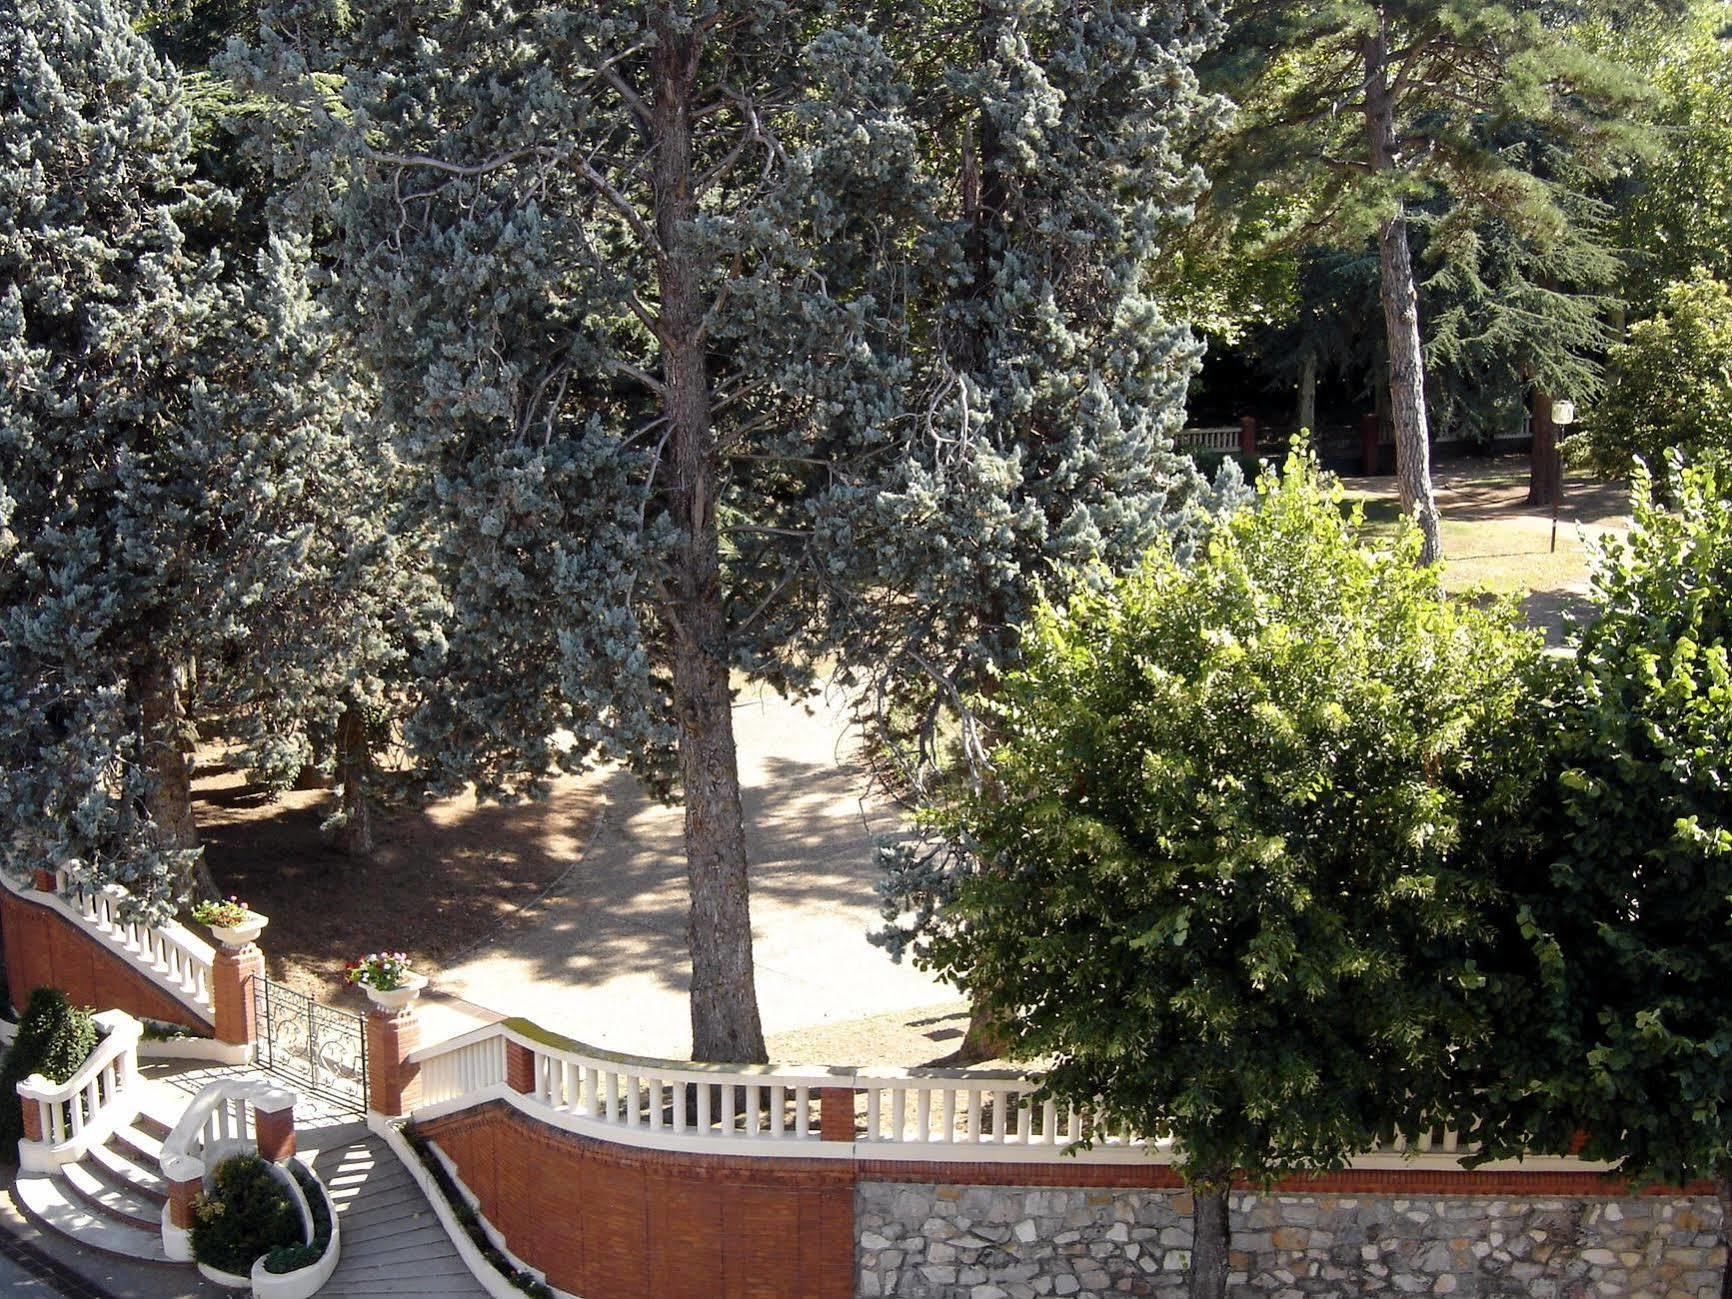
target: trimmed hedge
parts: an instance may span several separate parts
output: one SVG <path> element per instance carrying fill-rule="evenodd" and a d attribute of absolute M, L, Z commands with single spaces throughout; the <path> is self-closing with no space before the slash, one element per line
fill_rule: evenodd
<path fill-rule="evenodd" d="M 16 1157 L 16 1145 L 23 1135 L 22 1109 L 16 1093 L 16 1085 L 36 1073 L 54 1082 L 65 1082 L 81 1067 L 98 1044 L 99 1034 L 88 1010 L 72 1006 L 64 992 L 48 986 L 33 991 L 13 1044 L 0 1065 L 0 1090 L 6 1099 L 0 1106 L 0 1152 Z"/>
<path fill-rule="evenodd" d="M 313 1171 L 297 1160 L 290 1159 L 285 1165 L 306 1196 L 313 1220 L 313 1239 L 312 1243 L 279 1246 L 265 1255 L 265 1268 L 273 1274 L 284 1274 L 307 1268 L 318 1262 L 329 1246 L 332 1234 L 332 1226 L 324 1188 Z"/>
<path fill-rule="evenodd" d="M 257 1258 L 284 1246 L 301 1246 L 303 1226 L 299 1211 L 289 1193 L 272 1174 L 267 1163 L 257 1155 L 236 1155 L 222 1162 L 215 1170 L 213 1191 L 196 1199 L 190 1241 L 195 1260 L 233 1275 L 247 1276 Z"/>

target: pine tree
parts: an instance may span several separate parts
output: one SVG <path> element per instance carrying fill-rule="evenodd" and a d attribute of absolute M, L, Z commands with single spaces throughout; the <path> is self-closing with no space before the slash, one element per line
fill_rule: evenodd
<path fill-rule="evenodd" d="M 1525 2 L 1487 5 L 1464 0 L 1403 0 L 1306 6 L 1271 0 L 1238 0 L 1228 6 L 1230 33 L 1211 80 L 1243 102 L 1228 166 L 1239 185 L 1276 187 L 1305 197 L 1295 223 L 1311 238 L 1328 229 L 1343 246 L 1374 235 L 1378 249 L 1401 507 L 1416 518 L 1426 539 L 1422 563 L 1441 557 L 1441 540 L 1432 490 L 1418 286 L 1409 236 L 1409 209 L 1441 193 L 1500 219 L 1523 235 L 1555 228 L 1564 216 L 1552 189 L 1503 146 L 1517 132 L 1547 139 L 1579 163 L 1633 149 L 1633 134 L 1615 115 L 1640 89 L 1628 72 L 1588 53 L 1565 16 Z"/>
<path fill-rule="evenodd" d="M 67 864 L 89 878 L 126 882 L 143 910 L 162 910 L 191 887 L 209 892 L 192 817 L 188 687 L 200 665 L 242 653 L 273 605 L 272 591 L 303 576 L 291 561 L 303 546 L 307 496 L 318 491 L 326 440 L 303 435 L 302 409 L 321 400 L 323 378 L 288 363 L 297 351 L 296 255 L 281 245 L 253 257 L 225 257 L 219 242 L 232 227 L 233 198 L 193 177 L 190 119 L 177 74 L 133 31 L 128 10 L 107 0 L 31 0 L 0 15 L 0 373 L 0 740 L 5 857 L 15 866 Z"/>
<path fill-rule="evenodd" d="M 253 60 L 261 81 L 307 114 L 313 181 L 337 195 L 347 302 L 382 386 L 382 414 L 425 475 L 451 613 L 408 739 L 448 783 L 471 779 L 485 796 L 535 794 L 549 773 L 616 756 L 686 806 L 694 1054 L 705 1059 L 761 1060 L 730 673 L 798 691 L 837 653 L 867 679 L 863 656 L 900 655 L 894 670 L 938 682 L 993 653 L 984 638 L 1007 621 L 1060 552 L 1077 557 L 1148 538 L 1176 483 L 1159 450 L 1193 354 L 1139 297 L 1124 252 L 1183 200 L 1190 176 L 1162 152 L 1162 123 L 1190 107 L 1188 8 L 1050 4 L 988 9 L 1001 30 L 999 86 L 1043 71 L 1021 45 L 1105 96 L 1116 45 L 1146 57 L 1156 101 L 1101 141 L 1070 124 L 1084 106 L 1030 80 L 1014 97 L 983 81 L 955 84 L 939 51 L 960 32 L 971 63 L 980 59 L 976 16 L 787 0 L 751 5 L 705 1 L 590 8 L 373 6 L 319 32 L 322 5 L 286 4 L 271 12 Z M 955 146 L 940 171 L 932 137 L 985 108 L 1001 130 L 1002 160 L 980 171 L 980 198 L 959 201 Z M 1018 257 L 995 228 L 1048 210 L 1053 236 Z M 326 111 L 321 85 L 344 84 L 342 111 Z M 986 183 L 1026 186 L 1027 198 L 988 194 Z"/>

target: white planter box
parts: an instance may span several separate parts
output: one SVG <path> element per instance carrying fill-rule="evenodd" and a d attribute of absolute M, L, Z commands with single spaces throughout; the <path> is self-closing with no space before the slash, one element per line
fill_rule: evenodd
<path fill-rule="evenodd" d="M 394 1011 L 400 1010 L 416 998 L 428 982 L 424 975 L 410 973 L 403 987 L 387 990 L 376 989 L 366 984 L 361 985 L 371 1003 L 378 1008 Z"/>
<path fill-rule="evenodd" d="M 240 925 L 231 927 L 212 924 L 208 926 L 215 938 L 225 946 L 235 948 L 243 947 L 257 939 L 269 922 L 266 916 L 254 914 L 252 918 Z"/>

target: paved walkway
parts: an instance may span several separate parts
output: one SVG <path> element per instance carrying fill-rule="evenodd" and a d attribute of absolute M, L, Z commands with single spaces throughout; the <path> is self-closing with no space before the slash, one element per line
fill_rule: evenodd
<path fill-rule="evenodd" d="M 895 826 L 893 810 L 862 799 L 867 783 L 840 708 L 830 699 L 795 705 L 765 691 L 744 695 L 734 710 L 748 835 L 758 995 L 767 1035 L 954 1004 L 956 992 L 908 965 L 894 963 L 865 937 L 878 923 L 874 835 Z M 681 1057 L 690 1053 L 683 811 L 652 802 L 626 772 L 604 773 L 606 808 L 584 855 L 545 898 L 469 955 L 436 974 L 436 988 L 500 1013 L 526 1016 L 555 1031 L 618 1051 Z"/>

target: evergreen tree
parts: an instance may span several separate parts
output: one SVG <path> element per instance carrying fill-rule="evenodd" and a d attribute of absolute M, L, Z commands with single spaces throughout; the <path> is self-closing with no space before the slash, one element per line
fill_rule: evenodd
<path fill-rule="evenodd" d="M 338 195 L 346 296 L 381 384 L 382 412 L 425 473 L 451 612 L 409 740 L 446 781 L 474 780 L 484 796 L 535 793 L 548 774 L 616 756 L 686 805 L 694 1054 L 707 1059 L 761 1060 L 730 673 L 801 690 L 831 654 L 924 675 L 929 693 L 992 656 L 986 635 L 1005 624 L 1055 559 L 1141 545 L 1183 483 L 1159 453 L 1193 350 L 1135 291 L 1145 227 L 1183 205 L 1190 174 L 1168 155 L 1162 126 L 1194 105 L 1190 8 L 1059 3 L 911 12 L 793 0 L 751 5 L 699 0 L 596 8 L 372 6 L 317 31 L 324 6 L 286 3 L 270 13 L 253 64 L 319 128 L 305 140 L 313 181 Z M 973 144 L 975 188 L 963 202 L 960 163 L 938 172 L 930 131 L 955 131 L 957 116 L 990 116 L 994 139 Z M 1054 73 L 1128 111 L 1100 137 L 1072 124 L 1089 107 L 1041 80 Z M 1019 250 L 1010 225 L 1046 214 L 1050 235 Z M 1127 66 L 1152 101 L 1110 98 Z M 319 77 L 343 80 L 342 111 L 326 111 Z M 983 29 L 999 61 L 979 72 Z M 954 46 L 975 70 L 945 62 Z"/>
<path fill-rule="evenodd" d="M 5 854 L 12 865 L 69 864 L 89 878 L 124 881 L 145 910 L 165 908 L 190 886 L 209 892 L 191 812 L 187 686 L 196 665 L 248 640 L 271 605 L 270 591 L 303 576 L 296 566 L 307 496 L 319 491 L 324 439 L 298 436 L 303 406 L 323 400 L 326 377 L 285 367 L 300 320 L 291 250 L 272 247 L 254 261 L 227 261 L 210 243 L 229 228 L 233 199 L 192 177 L 190 123 L 177 75 L 132 28 L 128 11 L 109 0 L 29 0 L 0 16 L 0 364 L 0 741 Z"/>
<path fill-rule="evenodd" d="M 1588 53 L 1564 16 L 1526 2 L 1485 5 L 1466 0 L 1358 0 L 1325 6 L 1290 5 L 1276 0 L 1237 0 L 1228 6 L 1230 34 L 1213 72 L 1216 83 L 1243 102 L 1227 165 L 1237 187 L 1275 186 L 1305 196 L 1297 224 L 1313 242 L 1326 229 L 1342 247 L 1374 235 L 1379 252 L 1391 413 L 1395 429 L 1401 506 L 1417 519 L 1425 539 L 1421 562 L 1436 562 L 1442 551 L 1431 484 L 1419 296 L 1409 235 L 1409 208 L 1440 193 L 1497 217 L 1522 234 L 1555 229 L 1566 217 L 1552 190 L 1504 145 L 1515 132 L 1547 138 L 1583 167 L 1590 158 L 1614 157 L 1632 145 L 1631 133 L 1611 115 L 1638 90 L 1627 72 Z"/>

